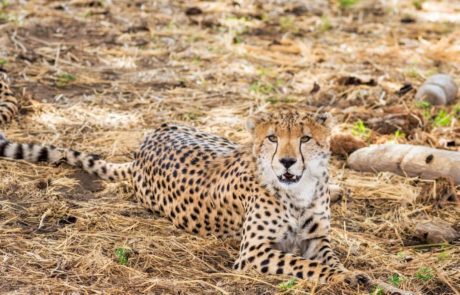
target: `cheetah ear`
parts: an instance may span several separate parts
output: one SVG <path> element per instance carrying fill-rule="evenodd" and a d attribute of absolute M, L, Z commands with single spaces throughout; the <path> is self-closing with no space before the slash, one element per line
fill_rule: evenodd
<path fill-rule="evenodd" d="M 328 128 L 332 128 L 335 122 L 334 119 L 330 113 L 326 112 L 323 113 L 319 113 L 314 116 L 316 122 Z"/>
<path fill-rule="evenodd" d="M 247 119 L 246 123 L 246 127 L 248 131 L 252 134 L 254 134 L 254 132 L 257 126 L 262 123 L 266 121 L 267 119 L 268 114 L 267 114 L 263 112 L 259 112 L 252 115 Z"/>

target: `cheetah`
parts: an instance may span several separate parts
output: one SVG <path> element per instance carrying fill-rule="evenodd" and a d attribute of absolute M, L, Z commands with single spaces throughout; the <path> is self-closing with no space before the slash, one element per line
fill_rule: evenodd
<path fill-rule="evenodd" d="M 272 112 L 259 112 L 248 119 L 247 128 L 252 137 L 251 144 L 239 145 L 219 136 L 200 131 L 194 128 L 171 123 L 163 124 L 146 136 L 132 162 L 124 163 L 110 163 L 93 154 L 47 145 L 9 142 L 4 136 L 0 135 L 0 157 L 36 162 L 63 163 L 78 167 L 105 180 L 114 181 L 131 180 L 135 197 L 143 206 L 167 218 L 177 227 L 191 233 L 203 236 L 232 237 L 241 241 L 239 254 L 233 267 L 239 271 L 254 269 L 265 274 L 283 275 L 312 280 L 323 284 L 335 280 L 356 284 L 366 284 L 370 280 L 365 274 L 349 271 L 344 267 L 331 249 L 329 236 L 330 224 L 330 202 L 328 183 L 329 140 L 331 129 L 331 116 L 327 114 L 313 114 L 298 109 L 287 108 Z M 16 100 L 5 83 L 0 84 L 0 110 L 2 122 L 8 121 L 17 111 Z"/>

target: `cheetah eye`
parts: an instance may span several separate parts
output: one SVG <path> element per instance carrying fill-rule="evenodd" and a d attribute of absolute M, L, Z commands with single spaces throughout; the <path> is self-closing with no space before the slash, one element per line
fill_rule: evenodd
<path fill-rule="evenodd" d="M 309 141 L 311 138 L 310 136 L 302 136 L 300 140 L 302 142 L 300 143 L 305 143 Z"/>
<path fill-rule="evenodd" d="M 269 141 L 276 143 L 278 140 L 276 136 L 275 135 L 271 135 L 267 137 Z"/>

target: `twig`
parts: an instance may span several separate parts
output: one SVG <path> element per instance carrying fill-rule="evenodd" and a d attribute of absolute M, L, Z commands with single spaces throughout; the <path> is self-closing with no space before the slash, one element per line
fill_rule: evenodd
<path fill-rule="evenodd" d="M 371 284 L 372 288 L 373 286 L 377 286 L 381 288 L 385 294 L 398 295 L 415 295 L 415 293 L 408 291 L 403 290 L 393 286 L 380 280 L 372 280 Z"/>

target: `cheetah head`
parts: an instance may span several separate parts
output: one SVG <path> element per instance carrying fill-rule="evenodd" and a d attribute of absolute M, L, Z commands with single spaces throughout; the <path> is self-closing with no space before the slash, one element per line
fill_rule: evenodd
<path fill-rule="evenodd" d="M 256 157 L 262 180 L 265 184 L 293 193 L 311 199 L 312 191 L 305 196 L 305 190 L 312 189 L 312 184 L 316 183 L 319 178 L 327 176 L 327 164 L 330 152 L 329 139 L 331 130 L 332 118 L 329 113 L 321 114 L 314 114 L 292 109 L 288 109 L 275 112 L 257 114 L 248 119 L 247 126 L 253 137 L 253 152 Z"/>

